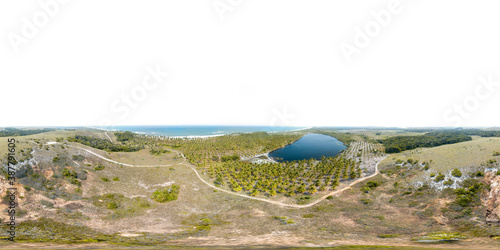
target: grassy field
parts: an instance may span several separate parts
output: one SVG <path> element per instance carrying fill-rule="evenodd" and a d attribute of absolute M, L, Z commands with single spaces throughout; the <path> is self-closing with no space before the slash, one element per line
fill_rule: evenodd
<path fill-rule="evenodd" d="M 485 169 L 488 161 L 492 159 L 500 161 L 500 156 L 494 156 L 494 152 L 500 152 L 500 138 L 494 137 L 489 138 L 481 137 L 473 137 L 472 141 L 440 146 L 433 148 L 419 148 L 402 152 L 396 154 L 392 154 L 380 164 L 380 170 L 384 170 L 389 167 L 399 160 L 406 163 L 410 159 L 416 160 L 420 163 L 426 163 L 428 170 L 418 172 L 416 177 L 411 179 L 413 182 L 429 180 L 429 175 L 441 173 L 449 175 L 453 169 L 457 168 L 464 174 L 470 174 Z M 423 169 L 422 165 L 419 169 Z"/>
<path fill-rule="evenodd" d="M 364 136 L 365 136 L 370 139 L 376 140 L 390 138 L 388 137 L 401 136 L 413 136 L 426 134 L 423 132 L 415 132 L 400 130 L 391 130 L 387 129 L 387 130 L 383 129 L 379 130 L 373 130 L 361 129 L 359 130 L 339 130 L 339 132 L 347 133 L 351 133 L 355 135 Z"/>
<path fill-rule="evenodd" d="M 486 230 L 474 224 L 453 224 L 453 218 L 447 218 L 447 203 L 455 196 L 450 192 L 438 192 L 431 187 L 419 190 L 411 185 L 423 181 L 432 173 L 448 173 L 454 168 L 460 168 L 464 174 L 474 171 L 490 159 L 500 159 L 492 153 L 500 150 L 500 138 L 476 138 L 472 141 L 432 148 L 417 149 L 390 155 L 378 167 L 384 173 L 357 184 L 340 195 L 326 199 L 311 207 L 305 208 L 287 208 L 218 191 L 200 181 L 188 162 L 183 163 L 175 152 L 153 155 L 146 149 L 135 152 L 116 152 L 110 153 L 74 143 L 69 144 L 87 149 L 114 160 L 130 164 L 147 165 L 151 167 L 129 167 L 106 161 L 80 149 L 59 144 L 44 146 L 39 145 L 60 138 L 82 134 L 107 139 L 103 131 L 86 130 L 82 131 L 56 131 L 17 138 L 19 148 L 34 148 L 34 172 L 39 173 L 53 186 L 53 190 L 38 189 L 22 190 L 23 197 L 20 201 L 20 207 L 26 213 L 17 220 L 24 223 L 24 242 L 37 242 L 31 235 L 35 227 L 40 236 L 58 243 L 89 243 L 82 240 L 82 233 L 93 239 L 99 239 L 103 242 L 125 244 L 140 244 L 147 242 L 154 244 L 215 246 L 219 245 L 298 246 L 327 246 L 360 244 L 373 245 L 407 245 L 420 246 L 411 239 L 433 232 L 461 230 L 469 239 L 455 246 L 466 248 L 483 245 L 490 247 L 500 247 L 500 242 L 490 239 L 489 235 L 500 235 L 500 231 L 492 227 Z M 150 198 L 155 190 L 168 187 L 173 184 L 181 186 L 178 200 L 160 203 Z M 396 161 L 407 162 L 411 159 L 429 163 L 429 170 L 424 170 L 424 165 L 396 167 Z M 484 211 L 479 209 L 460 219 L 461 223 L 484 218 Z M 71 183 L 72 177 L 64 176 L 64 168 L 76 173 L 81 186 Z M 27 222 L 42 218 L 55 221 L 42 221 L 47 227 Z M 58 230 L 55 236 L 49 232 L 55 228 L 65 228 L 68 224 L 68 230 Z M 359 131 L 360 135 L 365 134 L 369 137 L 377 131 Z M 212 181 L 207 175 L 200 171 L 204 180 Z M 0 143 L 0 150 L 6 150 L 6 143 Z M 381 136 L 390 136 L 388 131 L 381 131 Z M 271 197 L 279 201 L 284 197 Z M 69 227 L 78 224 L 81 228 Z M 115 142 L 114 135 L 108 134 Z M 3 181 L 0 187 L 6 187 Z M 55 156 L 61 160 L 54 161 Z M 3 213 L 0 218 L 6 219 Z"/>

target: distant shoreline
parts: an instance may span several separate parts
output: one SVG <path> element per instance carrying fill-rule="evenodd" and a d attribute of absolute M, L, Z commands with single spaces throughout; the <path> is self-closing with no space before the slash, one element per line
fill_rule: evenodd
<path fill-rule="evenodd" d="M 244 132 L 224 133 L 209 135 L 196 135 L 174 136 L 170 136 L 166 135 L 154 134 L 154 132 L 149 132 L 135 131 L 129 130 L 129 131 L 134 133 L 134 134 L 150 136 L 168 138 L 183 138 L 187 139 L 206 138 L 221 136 L 233 134 L 241 134 L 259 132 L 273 133 L 294 132 L 305 130 L 313 128 L 314 127 L 304 127 L 306 128 L 301 128 L 297 129 L 280 131 L 262 131 Z M 95 129 L 103 131 L 112 132 L 121 131 L 125 131 L 127 130 L 115 129 L 108 129 L 97 127 L 85 127 L 88 128 Z M 277 127 L 275 128 L 279 128 L 281 127 Z"/>

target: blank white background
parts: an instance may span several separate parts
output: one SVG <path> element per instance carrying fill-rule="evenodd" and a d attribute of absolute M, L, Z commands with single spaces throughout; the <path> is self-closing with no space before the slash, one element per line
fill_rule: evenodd
<path fill-rule="evenodd" d="M 215 124 L 321 126 L 457 126 L 443 118 L 445 111 L 474 95 L 479 82 L 477 77 L 492 75 L 494 80 L 500 82 L 500 1 L 416 1 L 400 0 L 402 11 L 393 16 L 390 22 L 348 63 L 340 48 L 342 42 L 353 44 L 356 26 L 362 29 L 373 19 L 370 13 L 385 10 L 390 1 L 358 0 L 331 1 L 327 0 L 243 0 L 221 19 L 210 0 L 201 1 L 187 0 L 178 1 L 74 0 L 65 4 L 27 44 L 20 45 L 18 54 L 9 40 L 9 34 L 21 34 L 24 18 L 30 19 L 42 9 L 36 1 L 0 1 L 0 81 L 1 85 L 0 126 L 48 126 L 97 125 L 107 118 L 113 124 Z M 140 84 L 147 72 L 144 67 L 158 65 L 171 75 L 126 115 L 122 116 L 112 110 L 111 105 Z M 461 117 L 463 126 L 499 126 L 500 86 L 489 97 L 479 102 L 467 118 Z M 275 113 L 285 110 L 290 116 L 284 119 Z"/>

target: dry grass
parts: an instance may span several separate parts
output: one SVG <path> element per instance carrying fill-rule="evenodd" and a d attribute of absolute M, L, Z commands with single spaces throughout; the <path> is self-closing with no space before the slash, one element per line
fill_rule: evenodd
<path fill-rule="evenodd" d="M 409 159 L 417 160 L 421 163 L 424 162 L 429 163 L 429 170 L 425 171 L 417 171 L 414 181 L 426 181 L 431 173 L 437 174 L 440 172 L 444 174 L 449 174 L 455 168 L 460 169 L 464 175 L 478 170 L 484 167 L 487 161 L 491 159 L 495 159 L 500 160 L 500 156 L 493 156 L 493 152 L 500 151 L 500 138 L 495 138 L 473 137 L 472 141 L 463 142 L 455 144 L 444 145 L 432 148 L 419 148 L 391 155 L 380 163 L 380 169 L 383 170 L 392 166 L 398 160 L 406 161 Z"/>
<path fill-rule="evenodd" d="M 45 217 L 52 218 L 69 223 L 80 223 L 102 232 L 135 235 L 145 232 L 152 233 L 174 233 L 193 229 L 201 218 L 209 218 L 217 222 L 206 236 L 176 240 L 170 242 L 179 244 L 236 245 L 249 244 L 306 245 L 310 242 L 321 242 L 327 245 L 342 242 L 355 242 L 366 241 L 380 244 L 408 242 L 412 238 L 423 233 L 449 229 L 438 213 L 420 217 L 416 212 L 431 208 L 437 211 L 444 206 L 445 200 L 434 193 L 425 193 L 421 196 L 415 195 L 402 195 L 405 187 L 394 188 L 394 182 L 412 178 L 406 176 L 401 177 L 375 176 L 372 181 L 379 181 L 381 185 L 368 193 L 364 193 L 360 190 L 367 181 L 359 183 L 339 196 L 323 201 L 312 207 L 301 209 L 286 208 L 221 192 L 216 192 L 210 187 L 201 182 L 187 163 L 163 167 L 128 167 L 111 163 L 78 149 L 56 145 L 37 151 L 42 160 L 37 167 L 48 175 L 56 173 L 57 168 L 51 163 L 51 159 L 58 154 L 69 156 L 78 154 L 85 155 L 85 160 L 78 162 L 69 161 L 70 168 L 76 171 L 87 170 L 87 180 L 82 181 L 82 200 L 47 199 L 40 191 L 30 191 L 22 205 L 29 213 L 26 219 Z M 445 171 L 458 166 L 478 165 L 493 157 L 491 152 L 500 150 L 500 138 L 474 138 L 473 141 L 427 149 L 418 149 L 389 156 L 380 166 L 390 167 L 397 159 L 405 160 L 412 158 L 421 162 L 433 160 L 430 170 Z M 119 219 L 111 219 L 106 217 L 113 212 L 105 207 L 94 207 L 90 198 L 110 193 L 123 194 L 126 198 L 142 197 L 154 205 L 150 209 Z M 90 149 L 114 160 L 131 164 L 150 165 L 160 165 L 175 164 L 182 160 L 174 160 L 175 152 L 154 157 L 146 150 L 129 153 L 108 153 L 94 149 Z M 178 200 L 160 204 L 150 199 L 152 191 L 173 183 L 181 186 Z M 74 136 L 75 131 L 59 131 L 20 138 L 22 147 L 39 147 L 26 141 L 38 140 L 42 142 L 54 141 L 56 137 Z M 293 220 L 294 224 L 284 225 L 273 217 L 284 216 Z M 39 204 L 42 199 L 54 202 L 54 209 L 48 209 Z M 398 238 L 388 239 L 379 239 L 376 235 L 397 234 Z M 420 177 L 425 171 L 415 170 L 412 174 L 414 179 Z M 84 131 L 105 138 L 102 131 Z M 93 168 L 98 164 L 106 165 L 104 170 L 97 171 Z M 102 182 L 101 177 L 109 178 L 111 182 Z M 366 204 L 361 201 L 364 199 L 373 201 Z M 70 185 L 68 185 L 69 192 L 75 192 Z M 118 177 L 120 181 L 113 181 L 113 177 Z M 409 206 L 413 202 L 417 205 Z"/>

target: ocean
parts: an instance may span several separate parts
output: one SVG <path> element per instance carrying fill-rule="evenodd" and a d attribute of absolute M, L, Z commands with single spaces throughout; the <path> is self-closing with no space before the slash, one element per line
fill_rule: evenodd
<path fill-rule="evenodd" d="M 102 129 L 114 131 L 129 131 L 140 134 L 144 134 L 164 136 L 175 137 L 202 137 L 215 136 L 236 133 L 247 133 L 263 131 L 264 132 L 281 132 L 305 129 L 309 127 L 275 126 L 237 126 L 215 125 L 187 125 L 183 126 L 177 125 L 137 125 L 135 126 L 124 126 L 102 127 L 97 127 L 98 129 Z"/>

